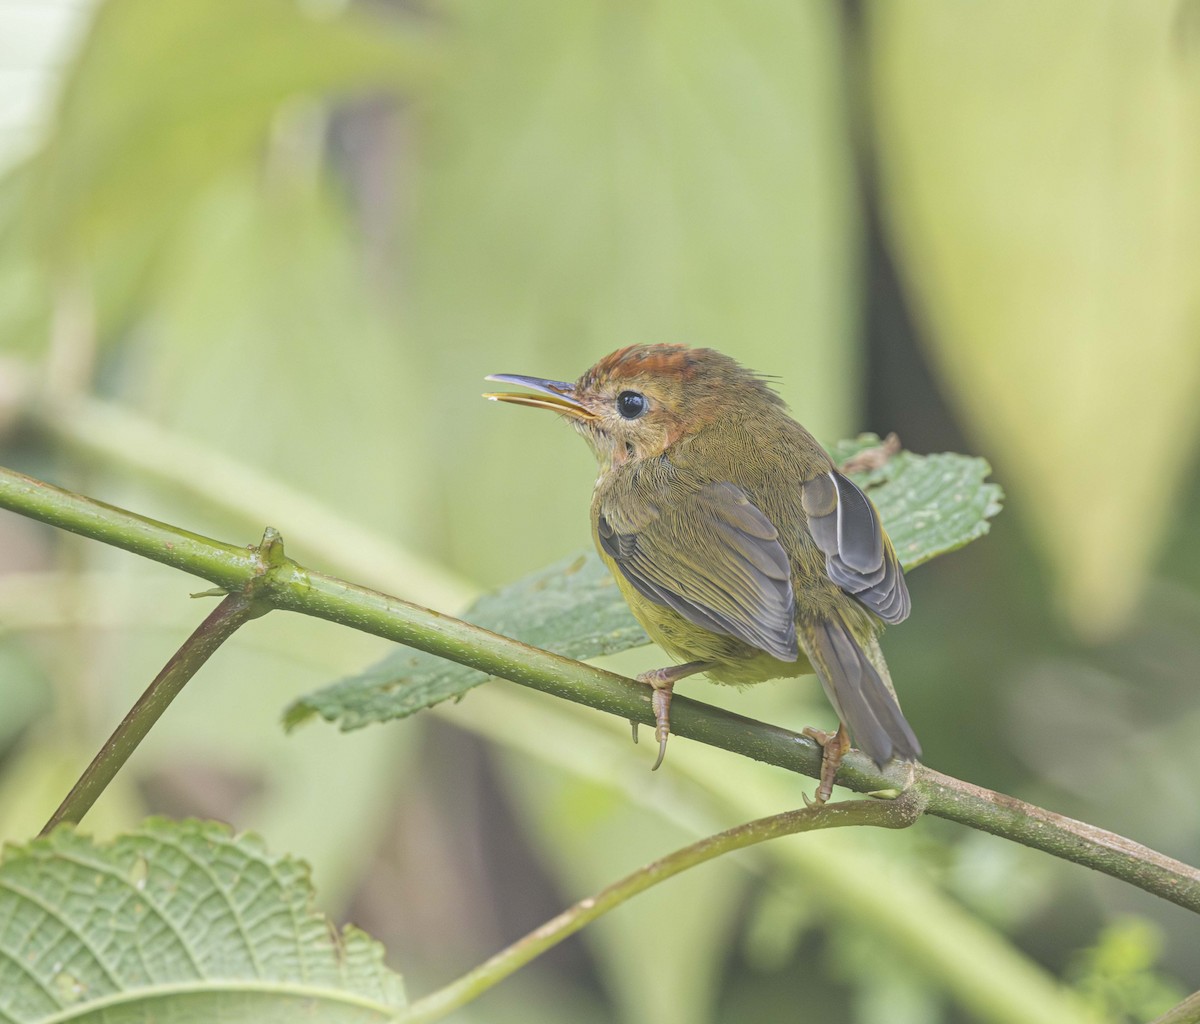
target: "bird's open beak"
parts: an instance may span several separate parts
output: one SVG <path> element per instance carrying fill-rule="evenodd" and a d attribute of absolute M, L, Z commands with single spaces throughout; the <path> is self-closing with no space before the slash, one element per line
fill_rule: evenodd
<path fill-rule="evenodd" d="M 584 420 L 595 419 L 594 414 L 581 404 L 575 396 L 575 387 L 573 383 L 549 380 L 528 376 L 509 374 L 495 374 L 484 378 L 489 381 L 519 385 L 531 389 L 536 394 L 518 393 L 486 393 L 482 396 L 490 400 L 548 409 Z"/>

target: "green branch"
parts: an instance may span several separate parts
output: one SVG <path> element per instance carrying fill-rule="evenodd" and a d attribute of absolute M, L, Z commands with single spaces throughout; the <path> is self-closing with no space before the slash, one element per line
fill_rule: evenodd
<path fill-rule="evenodd" d="M 641 892 L 688 869 L 727 853 L 786 835 L 846 826 L 907 827 L 917 822 L 922 812 L 921 796 L 914 791 L 895 801 L 856 801 L 830 804 L 822 808 L 805 808 L 751 821 L 698 841 L 653 862 L 601 890 L 598 894 L 580 901 L 448 985 L 415 1002 L 396 1018 L 398 1024 L 425 1024 L 438 1020 L 469 1002 L 575 932 Z"/>
<path fill-rule="evenodd" d="M 253 547 L 237 547 L 195 534 L 62 489 L 50 484 L 5 468 L 0 468 L 0 506 L 67 531 L 112 545 L 203 578 L 228 591 L 238 590 L 254 575 L 257 562 Z"/>
<path fill-rule="evenodd" d="M 449 571 L 345 519 L 324 504 L 257 469 L 197 441 L 168 431 L 123 406 L 85 395 L 74 396 L 70 401 L 54 401 L 31 394 L 25 401 L 23 423 L 64 448 L 70 454 L 101 461 L 118 471 L 152 480 L 157 488 L 172 491 L 225 515 L 257 525 L 266 510 L 285 510 L 289 543 L 329 559 L 344 573 L 373 585 L 403 586 L 405 592 L 437 606 L 461 607 L 477 596 L 477 588 Z"/>
<path fill-rule="evenodd" d="M 239 591 L 229 593 L 190 636 L 154 679 L 114 731 L 42 829 L 43 836 L 61 823 L 78 824 L 186 684 L 208 660 L 212 654 L 244 624 L 270 610 L 256 595 L 257 583 L 283 553 L 281 540 L 275 531 L 267 530 L 257 551 L 259 570 Z"/>
<path fill-rule="evenodd" d="M 621 717 L 652 722 L 645 688 L 623 677 L 518 642 L 458 620 L 280 559 L 263 574 L 256 596 L 270 607 L 295 611 L 347 625 Z M 926 801 L 926 811 L 1104 872 L 1186 908 L 1200 912 L 1200 871 L 1120 836 L 917 766 L 911 781 Z M 0 506 L 190 572 L 232 593 L 245 586 L 261 569 L 254 549 L 224 544 L 100 503 L 5 469 L 0 469 Z M 816 778 L 821 754 L 814 743 L 794 733 L 678 696 L 671 707 L 674 733 Z M 838 782 L 861 792 L 898 791 L 910 783 L 899 766 L 881 774 L 867 758 L 852 753 L 845 762 Z"/>
<path fill-rule="evenodd" d="M 1200 992 L 1192 994 L 1176 1006 L 1163 1015 L 1155 1019 L 1151 1024 L 1198 1024 L 1200 1020 Z"/>

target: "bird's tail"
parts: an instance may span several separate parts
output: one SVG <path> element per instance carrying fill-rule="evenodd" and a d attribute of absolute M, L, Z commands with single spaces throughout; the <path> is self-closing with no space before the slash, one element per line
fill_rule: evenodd
<path fill-rule="evenodd" d="M 893 758 L 915 761 L 921 756 L 921 745 L 902 713 L 896 698 L 887 667 L 876 640 L 872 639 L 865 646 L 855 639 L 841 620 L 824 619 L 800 624 L 800 639 L 831 703 L 849 730 L 855 743 L 881 767 Z"/>

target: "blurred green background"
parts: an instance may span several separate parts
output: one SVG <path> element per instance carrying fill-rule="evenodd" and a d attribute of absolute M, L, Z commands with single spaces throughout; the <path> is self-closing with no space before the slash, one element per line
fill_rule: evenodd
<path fill-rule="evenodd" d="M 451 612 L 482 590 L 587 546 L 591 458 L 569 429 L 478 400 L 491 371 L 571 378 L 616 346 L 656 340 L 711 345 L 774 377 L 798 418 L 824 439 L 892 429 L 915 451 L 954 449 L 987 456 L 1009 500 L 990 537 L 911 576 L 914 616 L 884 640 L 893 673 L 932 767 L 1115 830 L 1194 864 L 1199 860 L 1200 491 L 1194 475 L 1200 404 L 1200 6 L 1190 0 L 837 3 L 819 0 L 350 3 L 320 0 L 0 0 L 0 456 L 5 464 L 197 531 L 248 544 L 272 524 L 298 559 Z M 380 657 L 387 645 L 342 628 L 278 614 L 248 626 L 192 683 L 87 822 L 108 835 L 151 811 L 220 817 L 312 862 L 325 909 L 380 936 L 415 994 L 448 980 L 576 899 L 698 834 L 797 803 L 803 785 L 784 773 L 680 742 L 656 775 L 621 723 L 496 681 L 455 706 L 345 736 L 317 724 L 285 737 L 277 722 L 287 700 Z M 900 835 L 813 835 L 694 872 L 624 907 L 456 1016 L 458 1021 L 688 1022 L 817 1019 L 858 1024 L 1033 1020 L 1021 1006 L 1068 987 L 1105 1021 L 1145 1021 L 1200 984 L 1198 924 L 1188 913 L 1104 877 L 939 821 Z M 116 721 L 205 611 L 179 574 L 3 514 L 0 526 L 0 839 L 32 835 Z M 833 722 L 816 686 L 794 682 L 729 693 L 697 681 L 687 693 L 792 727 Z M 655 662 L 644 650 L 617 660 L 629 672 Z"/>

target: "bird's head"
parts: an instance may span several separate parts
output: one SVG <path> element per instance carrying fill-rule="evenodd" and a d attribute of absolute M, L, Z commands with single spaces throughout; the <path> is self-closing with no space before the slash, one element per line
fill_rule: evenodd
<path fill-rule="evenodd" d="M 782 402 L 761 378 L 715 350 L 663 344 L 630 346 L 604 357 L 573 383 L 512 374 L 490 375 L 487 380 L 522 385 L 533 393 L 486 393 L 488 399 L 553 410 L 569 418 L 594 450 L 603 471 L 628 461 L 658 457 L 680 440 L 766 404 L 780 406 Z"/>

